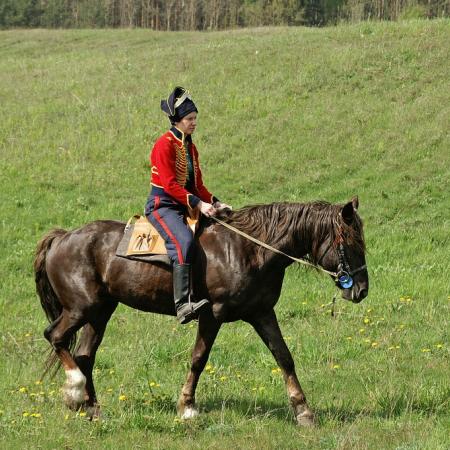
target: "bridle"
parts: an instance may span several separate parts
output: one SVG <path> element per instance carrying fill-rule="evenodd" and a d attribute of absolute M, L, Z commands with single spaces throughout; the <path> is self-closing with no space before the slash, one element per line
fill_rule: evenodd
<path fill-rule="evenodd" d="M 367 265 L 365 264 L 355 269 L 351 269 L 346 256 L 344 246 L 342 242 L 340 242 L 336 249 L 338 256 L 338 262 L 339 260 L 337 271 L 335 278 L 335 282 L 337 286 L 340 286 L 345 289 L 350 289 L 353 285 L 353 275 L 367 269 Z M 330 242 L 330 243 L 325 251 L 321 256 L 317 262 L 317 265 L 321 267 L 321 263 L 323 259 L 332 247 L 334 242 Z"/>

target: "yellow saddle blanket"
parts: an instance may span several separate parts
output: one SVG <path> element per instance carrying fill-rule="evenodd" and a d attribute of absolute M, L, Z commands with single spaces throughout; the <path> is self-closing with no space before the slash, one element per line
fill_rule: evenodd
<path fill-rule="evenodd" d="M 167 255 L 164 239 L 162 237 L 156 229 L 148 220 L 146 216 L 135 215 L 129 219 L 124 231 L 124 237 L 131 234 L 126 251 L 126 256 L 141 255 Z M 199 220 L 199 213 L 196 209 L 191 216 L 187 216 L 186 219 L 187 224 L 195 236 L 195 234 Z"/>

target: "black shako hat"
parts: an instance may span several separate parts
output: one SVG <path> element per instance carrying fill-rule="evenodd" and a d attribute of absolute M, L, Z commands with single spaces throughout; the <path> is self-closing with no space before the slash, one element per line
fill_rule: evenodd
<path fill-rule="evenodd" d="M 182 87 L 177 86 L 168 97 L 169 98 L 161 100 L 161 110 L 167 114 L 172 124 L 180 121 L 184 117 L 193 111 L 198 112 L 198 110 L 195 104 L 192 100 L 189 91 Z"/>

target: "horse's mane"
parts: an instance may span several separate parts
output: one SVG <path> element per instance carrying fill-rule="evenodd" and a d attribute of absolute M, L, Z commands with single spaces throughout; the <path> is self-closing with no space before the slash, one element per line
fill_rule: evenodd
<path fill-rule="evenodd" d="M 312 249 L 311 259 L 316 260 L 316 253 L 321 243 L 330 235 L 334 244 L 345 243 L 349 245 L 356 245 L 363 250 L 365 249 L 362 222 L 356 212 L 352 223 L 347 225 L 340 214 L 344 205 L 340 204 L 333 204 L 323 201 L 315 201 L 307 203 L 287 203 L 287 202 L 246 206 L 238 210 L 234 210 L 222 219 L 231 225 L 255 238 L 274 246 L 280 246 L 287 243 L 296 244 L 289 241 L 298 239 Z"/>

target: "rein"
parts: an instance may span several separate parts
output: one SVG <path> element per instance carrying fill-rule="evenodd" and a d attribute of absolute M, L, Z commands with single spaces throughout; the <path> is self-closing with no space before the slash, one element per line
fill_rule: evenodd
<path fill-rule="evenodd" d="M 313 267 L 323 272 L 332 276 L 337 282 L 338 278 L 338 273 L 329 271 L 318 265 L 314 264 L 307 260 L 299 258 L 294 257 L 283 252 L 255 238 L 247 234 L 227 223 L 213 216 L 211 218 L 223 226 L 242 236 L 251 241 L 262 247 L 284 256 L 294 261 L 304 265 Z"/>

